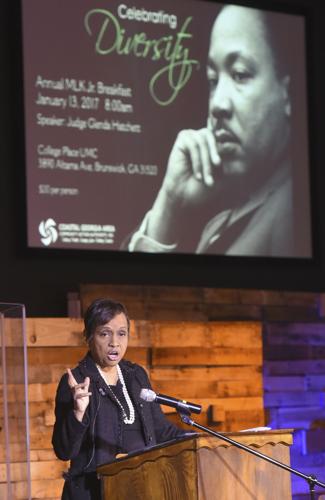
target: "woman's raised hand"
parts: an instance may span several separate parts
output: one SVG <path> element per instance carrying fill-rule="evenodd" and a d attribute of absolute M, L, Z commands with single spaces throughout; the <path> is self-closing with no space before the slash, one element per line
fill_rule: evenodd
<path fill-rule="evenodd" d="M 78 384 L 70 369 L 68 367 L 67 371 L 68 375 L 68 384 L 71 390 L 73 396 L 74 406 L 74 412 L 77 419 L 81 422 L 87 407 L 88 407 L 91 394 L 93 393 L 89 392 L 90 378 L 88 377 L 85 378 L 84 382 Z"/>

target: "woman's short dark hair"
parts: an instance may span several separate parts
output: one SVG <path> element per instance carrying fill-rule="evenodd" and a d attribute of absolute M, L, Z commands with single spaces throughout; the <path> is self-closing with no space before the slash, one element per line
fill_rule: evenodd
<path fill-rule="evenodd" d="M 98 298 L 91 303 L 87 309 L 84 316 L 84 324 L 85 328 L 84 333 L 86 339 L 88 342 L 93 335 L 97 327 L 105 324 L 111 320 L 117 315 L 123 313 L 127 320 L 128 332 L 130 328 L 130 321 L 126 307 L 122 303 L 109 299 L 102 298 Z"/>

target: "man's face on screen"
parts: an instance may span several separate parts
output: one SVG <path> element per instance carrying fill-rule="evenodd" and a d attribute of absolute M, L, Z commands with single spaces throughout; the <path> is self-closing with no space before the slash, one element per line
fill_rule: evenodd
<path fill-rule="evenodd" d="M 216 20 L 211 33 L 207 72 L 210 89 L 208 125 L 215 135 L 219 154 L 221 158 L 224 174 L 235 176 L 249 173 L 265 175 L 266 172 L 272 170 L 285 148 L 289 138 L 289 125 L 290 105 L 288 93 L 289 77 L 279 77 L 275 68 L 274 56 L 268 41 L 266 30 L 261 14 L 256 10 L 235 6 L 230 6 L 223 9 Z"/>

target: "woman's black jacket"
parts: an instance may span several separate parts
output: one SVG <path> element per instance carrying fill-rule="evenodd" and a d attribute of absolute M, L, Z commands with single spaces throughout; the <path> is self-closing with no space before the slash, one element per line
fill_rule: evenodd
<path fill-rule="evenodd" d="M 110 393 L 89 353 L 85 357 L 72 372 L 77 382 L 82 383 L 86 376 L 90 377 L 90 402 L 81 423 L 74 416 L 72 394 L 68 384 L 68 378 L 66 373 L 61 379 L 57 390 L 55 412 L 55 422 L 52 439 L 53 448 L 58 458 L 62 460 L 71 460 L 69 472 L 65 474 L 66 482 L 62 498 L 69 499 L 78 498 L 79 500 L 96 498 L 97 494 L 91 491 L 93 487 L 86 484 L 85 479 L 93 477 L 97 466 L 113 460 L 117 453 L 123 452 L 123 424 L 118 406 L 110 398 Z M 123 360 L 119 364 L 130 396 L 137 411 L 137 415 L 141 422 L 145 445 L 150 446 L 170 440 L 174 438 L 184 436 L 186 433 L 168 421 L 157 404 L 143 401 L 139 396 L 142 388 L 151 388 L 148 377 L 144 369 L 136 364 Z M 95 480 L 94 488 L 99 488 Z"/>

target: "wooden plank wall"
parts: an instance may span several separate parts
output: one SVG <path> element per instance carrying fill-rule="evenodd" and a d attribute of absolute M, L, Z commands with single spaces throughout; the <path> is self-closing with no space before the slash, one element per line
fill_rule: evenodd
<path fill-rule="evenodd" d="M 281 428 L 289 428 L 293 425 L 302 431 L 295 439 L 293 465 L 313 473 L 313 467 L 323 466 L 322 432 L 325 427 L 322 401 L 325 373 L 325 353 L 323 347 L 324 297 L 318 294 L 253 290 L 192 289 L 181 287 L 153 287 L 118 285 L 89 285 L 82 287 L 81 306 L 77 294 L 70 294 L 69 306 L 70 316 L 78 316 L 92 299 L 99 296 L 112 297 L 126 303 L 133 319 L 129 358 L 148 368 L 155 390 L 203 404 L 204 414 L 197 419 L 219 430 L 235 430 L 266 424 Z M 61 473 L 68 466 L 55 458 L 50 444 L 53 422 L 54 395 L 58 380 L 66 368 L 75 364 L 85 352 L 82 336 L 82 323 L 80 318 L 29 318 L 28 323 L 28 337 L 32 480 L 33 498 L 58 499 L 62 486 Z M 15 470 L 15 493 L 17 498 L 24 498 L 24 483 L 19 464 L 19 449 L 14 448 Z M 264 329 L 264 341 L 265 401 L 267 409 L 267 421 L 263 419 L 262 384 L 261 324 Z M 301 484 L 295 484 L 295 500 L 308 498 Z M 3 456 L 0 452 L 0 489 L 4 477 Z M 169 419 L 179 422 L 177 414 L 170 414 Z M 16 396 L 20 389 L 16 386 L 12 388 Z"/>
<path fill-rule="evenodd" d="M 262 378 L 262 337 L 261 324 L 257 322 L 193 322 L 132 320 L 128 358 L 144 366 L 150 375 L 154 390 L 180 398 L 186 398 L 203 406 L 203 413 L 195 420 L 219 430 L 237 430 L 264 425 Z M 86 351 L 82 333 L 83 328 L 82 319 L 56 318 L 28 318 L 27 323 L 29 373 L 29 396 L 31 455 L 32 497 L 36 499 L 58 499 L 62 488 L 62 473 L 69 465 L 56 459 L 51 446 L 51 437 L 54 420 L 54 399 L 58 381 L 68 366 L 73 367 Z M 14 490 L 17 499 L 25 497 L 26 486 L 21 475 L 22 466 L 19 462 L 19 450 L 16 449 L 13 457 L 17 462 L 13 468 Z M 22 391 L 22 386 L 9 387 L 9 392 L 17 395 L 17 391 Z M 178 415 L 174 413 L 168 417 L 181 425 Z M 5 477 L 3 462 L 0 466 L 0 480 Z M 166 412 L 173 411 L 165 406 Z"/>
<path fill-rule="evenodd" d="M 158 314 L 161 319 L 172 317 L 176 319 L 183 315 L 189 321 L 198 317 L 204 321 L 219 320 L 252 319 L 261 321 L 263 325 L 264 349 L 263 357 L 266 424 L 274 428 L 295 428 L 294 443 L 291 449 L 291 458 L 292 466 L 308 474 L 314 474 L 325 483 L 325 400 L 324 396 L 325 382 L 325 294 L 306 292 L 203 288 L 195 288 L 115 285 L 90 285 L 81 285 L 80 291 L 81 305 L 84 309 L 95 296 L 116 297 L 130 305 L 134 313 L 149 319 Z M 292 475 L 293 500 L 309 500 L 310 496 L 306 482 Z"/>
<path fill-rule="evenodd" d="M 199 287 L 158 286 L 148 285 L 120 285 L 86 284 L 80 286 L 80 293 L 71 295 L 70 307 L 79 315 L 80 311 L 84 311 L 91 301 L 99 297 L 111 297 L 126 304 L 131 317 L 135 319 L 163 320 L 202 321 L 211 321 L 244 319 L 261 321 L 265 322 L 270 321 L 310 321 L 319 320 L 319 315 L 325 311 L 325 296 L 309 292 L 276 291 L 233 289 L 226 289 Z"/>
<path fill-rule="evenodd" d="M 275 322 L 264 325 L 264 388 L 265 392 L 264 399 L 268 424 L 275 428 L 291 427 L 295 429 L 294 438 L 294 445 L 291 449 L 291 462 L 295 468 L 307 475 L 314 474 L 320 481 L 325 482 L 325 402 L 324 398 L 325 380 L 325 322 L 299 322 L 295 323 Z M 292 476 L 292 489 L 295 495 L 295 500 L 306 500 L 310 498 L 306 482 L 298 477 Z"/>

